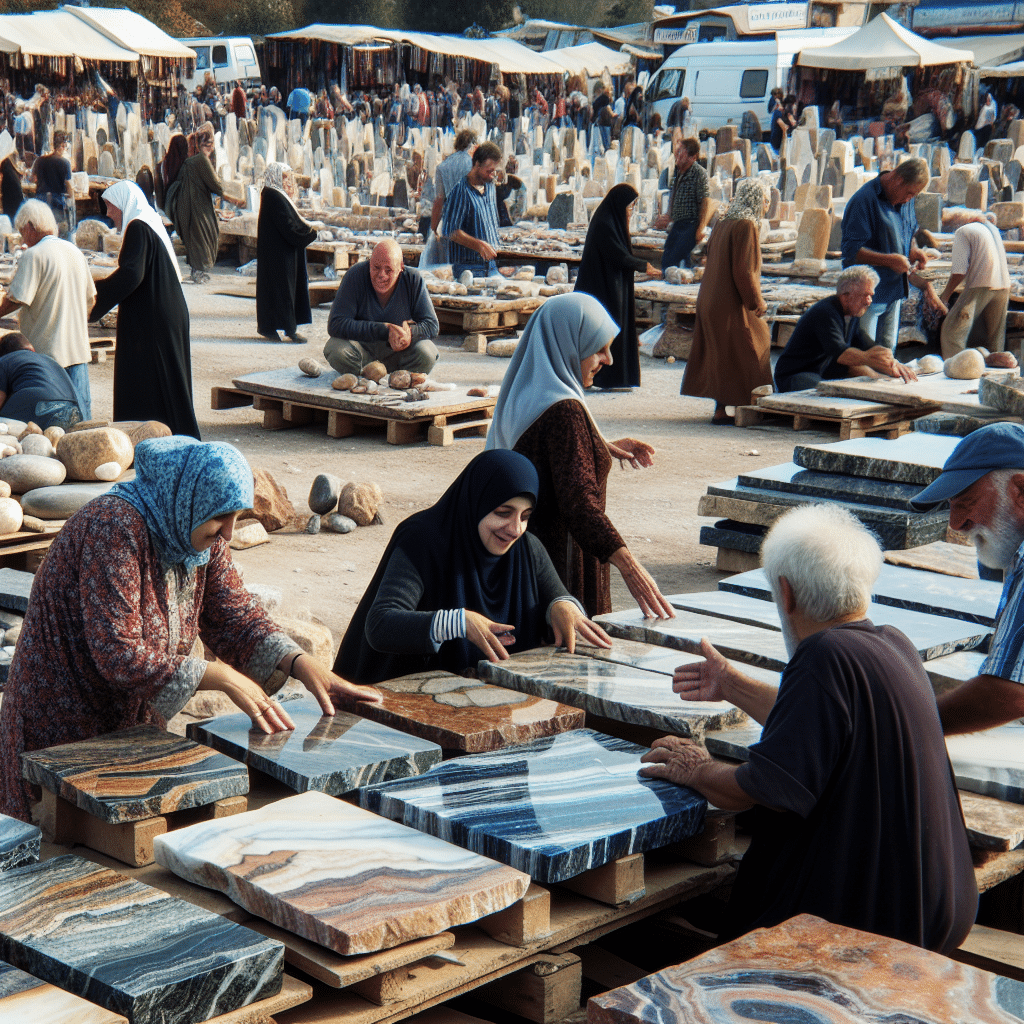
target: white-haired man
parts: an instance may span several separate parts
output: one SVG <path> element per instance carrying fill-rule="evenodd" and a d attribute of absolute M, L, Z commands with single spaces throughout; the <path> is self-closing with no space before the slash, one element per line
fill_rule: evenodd
<path fill-rule="evenodd" d="M 35 351 L 50 356 L 66 370 L 74 386 L 83 419 L 91 419 L 91 394 L 88 369 L 91 359 L 87 318 L 96 298 L 96 290 L 89 267 L 82 252 L 73 243 L 57 238 L 58 229 L 52 210 L 41 200 L 29 200 L 22 205 L 15 218 L 15 226 L 28 248 L 20 257 L 14 278 L 0 305 L 0 318 L 18 309 L 21 333 L 26 336 Z"/>
<path fill-rule="evenodd" d="M 691 787 L 720 808 L 752 808 L 753 842 L 740 867 L 730 902 L 730 935 L 777 924 L 801 912 L 945 953 L 958 947 L 974 923 L 978 896 L 966 832 L 932 691 L 916 649 L 898 629 L 872 624 L 865 616 L 883 557 L 873 536 L 845 510 L 827 504 L 798 508 L 779 519 L 763 542 L 762 559 L 778 609 L 790 658 L 777 689 L 743 675 L 704 640 L 705 661 L 676 669 L 673 687 L 684 700 L 729 700 L 764 725 L 761 740 L 750 748 L 750 762 L 738 766 L 712 760 L 704 748 L 673 736 L 658 741 L 642 759 L 650 764 L 641 773 Z"/>
<path fill-rule="evenodd" d="M 906 381 L 917 380 L 916 373 L 896 360 L 891 349 L 884 345 L 867 345 L 857 331 L 858 320 L 871 305 L 879 277 L 869 266 L 852 266 L 843 271 L 837 280 L 836 294 L 814 304 L 802 315 L 777 362 L 774 374 L 776 388 L 780 393 L 815 388 L 820 381 L 837 379 L 849 376 L 879 376 L 898 377 Z"/>

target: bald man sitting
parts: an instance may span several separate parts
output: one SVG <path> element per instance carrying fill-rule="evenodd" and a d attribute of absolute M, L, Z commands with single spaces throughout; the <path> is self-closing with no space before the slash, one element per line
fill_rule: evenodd
<path fill-rule="evenodd" d="M 328 326 L 330 336 L 324 348 L 324 355 L 332 367 L 340 373 L 359 374 L 363 367 L 373 361 L 381 361 L 389 372 L 401 369 L 416 372 L 429 373 L 438 359 L 438 351 L 432 340 L 438 336 L 439 324 L 423 280 L 418 271 L 404 266 L 401 249 L 394 239 L 386 239 L 375 247 L 369 260 L 355 265 L 343 277 L 331 309 Z"/>

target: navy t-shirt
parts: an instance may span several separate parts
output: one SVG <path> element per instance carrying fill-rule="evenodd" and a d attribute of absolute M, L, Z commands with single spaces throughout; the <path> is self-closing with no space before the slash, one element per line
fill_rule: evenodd
<path fill-rule="evenodd" d="M 864 347 L 859 336 L 854 329 L 858 321 L 853 317 L 847 325 L 839 296 L 831 296 L 816 303 L 802 315 L 777 362 L 774 375 L 778 391 L 791 390 L 786 384 L 790 378 L 801 373 L 813 373 L 826 380 L 837 379 L 846 375 L 844 367 L 837 360 L 852 344 L 860 349 Z"/>
<path fill-rule="evenodd" d="M 0 411 L 0 416 L 27 422 L 34 419 L 36 406 L 41 401 L 69 401 L 77 404 L 78 398 L 68 373 L 50 356 L 23 348 L 0 358 L 0 389 L 7 397 Z"/>
<path fill-rule="evenodd" d="M 66 183 L 71 177 L 71 165 L 67 159 L 53 154 L 38 158 L 34 167 L 37 183 L 37 196 L 45 201 L 48 192 L 51 196 L 50 204 L 63 206 L 66 198 Z"/>

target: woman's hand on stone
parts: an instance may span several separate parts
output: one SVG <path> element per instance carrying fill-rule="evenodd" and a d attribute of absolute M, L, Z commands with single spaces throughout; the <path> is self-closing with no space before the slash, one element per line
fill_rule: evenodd
<path fill-rule="evenodd" d="M 288 670 L 292 676 L 302 682 L 305 687 L 317 700 L 324 714 L 332 716 L 335 712 L 335 701 L 342 703 L 357 703 L 378 704 L 382 702 L 382 695 L 376 688 L 352 683 L 335 674 L 318 660 L 310 655 L 303 653 L 296 658 L 292 655 L 287 656 L 290 663 L 294 657 L 294 662 Z"/>
<path fill-rule="evenodd" d="M 574 653 L 577 633 L 582 640 L 595 647 L 610 648 L 613 641 L 600 626 L 588 618 L 572 600 L 559 600 L 552 605 L 550 614 L 555 644 L 566 649 L 570 653 Z"/>
<path fill-rule="evenodd" d="M 508 659 L 509 655 L 505 648 L 515 644 L 514 625 L 495 623 L 480 613 L 465 608 L 466 638 L 478 648 L 490 662 L 495 662 Z"/>
<path fill-rule="evenodd" d="M 258 684 L 223 662 L 213 662 L 208 665 L 198 689 L 218 689 L 250 717 L 254 728 L 268 734 L 294 729 L 295 725 L 283 706 L 269 697 Z"/>

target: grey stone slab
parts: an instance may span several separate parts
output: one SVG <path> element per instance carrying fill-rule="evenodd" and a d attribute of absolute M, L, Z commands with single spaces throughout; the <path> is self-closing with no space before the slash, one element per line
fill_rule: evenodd
<path fill-rule="evenodd" d="M 702 545 L 741 551 L 754 554 L 759 553 L 765 532 L 765 527 L 726 520 L 720 520 L 713 526 L 702 526 L 698 540 Z"/>
<path fill-rule="evenodd" d="M 682 663 L 679 652 L 667 652 L 664 646 L 639 642 L 619 637 L 613 643 L 611 648 L 599 648 L 577 643 L 576 652 L 597 660 L 639 668 L 647 671 L 672 676 L 676 667 Z"/>
<path fill-rule="evenodd" d="M 21 612 L 26 611 L 34 577 L 32 573 L 6 568 L 0 568 L 0 608 Z"/>
<path fill-rule="evenodd" d="M 912 423 L 912 430 L 921 433 L 949 435 L 959 438 L 964 437 L 983 426 L 1010 418 L 1003 414 L 994 414 L 990 416 L 974 416 L 954 413 L 940 412 L 916 418 Z"/>
<path fill-rule="evenodd" d="M 882 568 L 871 597 L 878 603 L 941 615 L 989 626 L 993 625 L 1002 585 L 992 581 L 967 579 L 886 564 Z M 761 568 L 730 577 L 720 582 L 719 589 L 771 600 L 771 595 L 766 576 Z"/>
<path fill-rule="evenodd" d="M 760 741 L 763 726 L 751 720 L 747 725 L 721 730 L 708 730 L 704 737 L 706 748 L 713 756 L 722 757 L 744 762 L 749 760 L 749 747 Z"/>
<path fill-rule="evenodd" d="M 747 489 L 759 489 L 803 495 L 813 500 L 845 501 L 865 505 L 911 511 L 910 501 L 921 491 L 920 485 L 878 480 L 862 477 L 803 469 L 795 463 L 791 462 L 742 474 L 737 477 L 737 484 Z"/>
<path fill-rule="evenodd" d="M 41 831 L 39 827 L 5 815 L 0 815 L 0 872 L 37 862 L 39 858 L 41 841 Z"/>
<path fill-rule="evenodd" d="M 958 438 L 939 435 L 909 433 L 897 439 L 864 438 L 819 445 L 798 444 L 794 449 L 794 461 L 801 468 L 925 486 L 937 478 L 945 462 L 958 442 Z"/>
<path fill-rule="evenodd" d="M 1016 803 L 1024 803 L 1024 724 L 1016 722 L 978 733 L 946 737 L 946 743 L 958 787 L 968 791 Z"/>
<path fill-rule="evenodd" d="M 980 651 L 961 651 L 929 661 L 925 664 L 925 668 L 937 696 L 954 689 L 962 683 L 973 678 L 979 674 L 987 654 Z"/>

